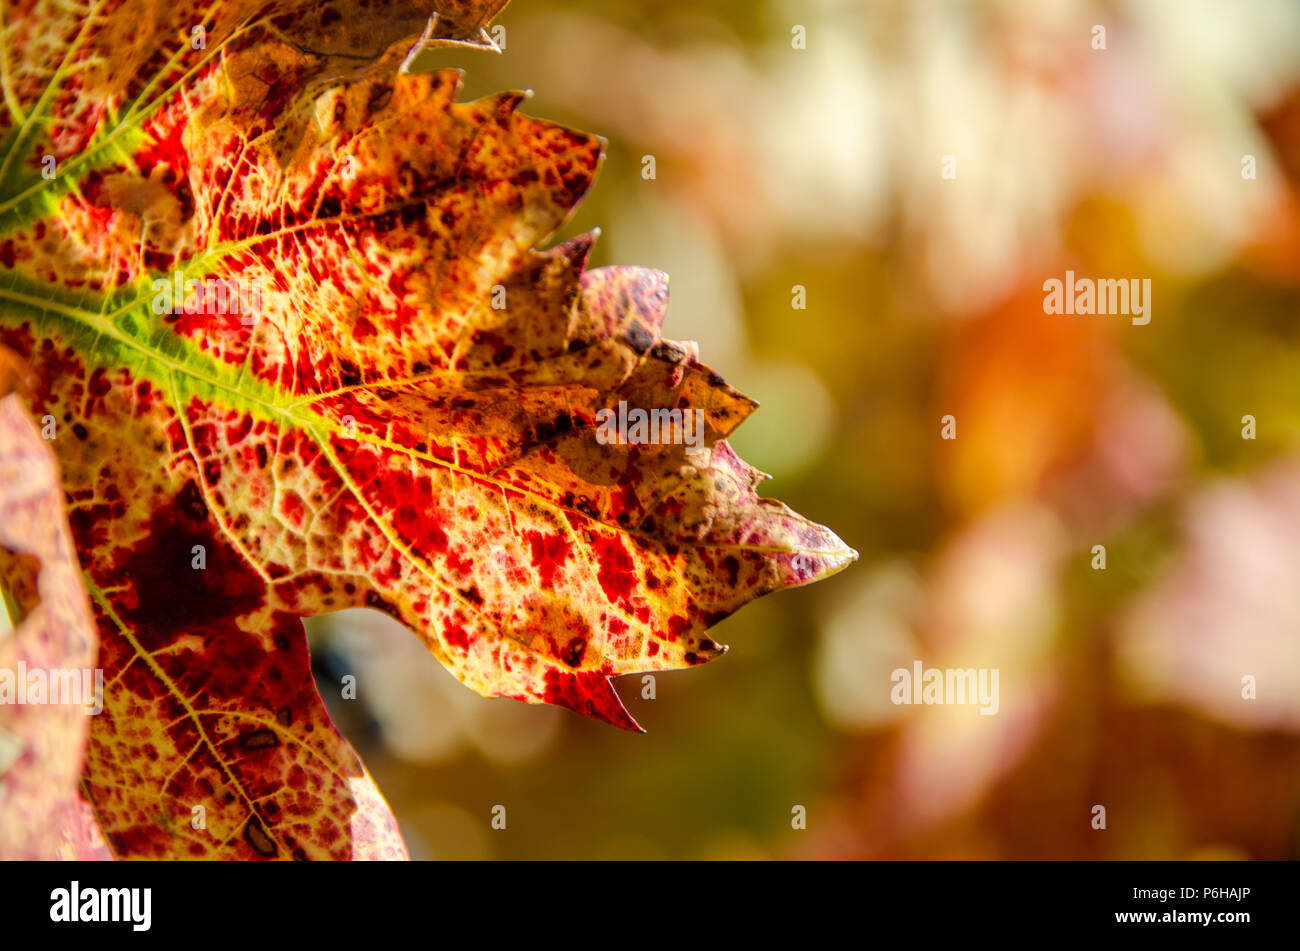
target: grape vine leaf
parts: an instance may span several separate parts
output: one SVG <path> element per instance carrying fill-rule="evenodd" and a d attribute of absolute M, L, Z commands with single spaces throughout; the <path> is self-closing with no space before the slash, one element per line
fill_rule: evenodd
<path fill-rule="evenodd" d="M 600 139 L 520 114 L 521 92 L 458 104 L 459 71 L 410 72 L 416 53 L 433 44 L 493 45 L 486 27 L 502 0 L 209 2 L 95 1 L 7 5 L 0 51 L 0 340 L 31 367 L 31 414 L 54 421 L 70 523 L 100 634 L 105 711 L 92 719 L 82 789 L 114 854 L 127 857 L 355 858 L 405 855 L 394 819 L 366 771 L 329 719 L 311 676 L 301 618 L 353 606 L 373 606 L 401 619 L 458 678 L 481 694 L 556 704 L 627 729 L 637 729 L 609 682 L 613 675 L 694 666 L 725 651 L 704 630 L 758 594 L 826 577 L 857 556 L 832 533 L 754 491 L 762 477 L 724 442 L 755 405 L 700 362 L 693 346 L 661 338 L 668 278 L 644 267 L 586 268 L 591 233 L 542 250 L 591 186 L 604 154 Z M 703 443 L 611 444 L 597 437 L 600 411 L 621 405 L 699 414 Z M 11 560 L 1 560 L 0 583 L 12 582 Z"/>

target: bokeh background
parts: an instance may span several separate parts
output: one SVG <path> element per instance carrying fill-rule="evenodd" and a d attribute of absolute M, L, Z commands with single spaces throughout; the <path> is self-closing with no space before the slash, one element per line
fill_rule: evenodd
<path fill-rule="evenodd" d="M 672 275 L 667 337 L 699 340 L 703 359 L 763 405 L 731 440 L 744 458 L 775 477 L 766 491 L 836 530 L 863 558 L 828 582 L 755 601 L 717 628 L 732 652 L 702 669 L 658 675 L 650 701 L 638 676 L 615 682 L 647 735 L 629 735 L 559 710 L 480 698 L 455 682 L 409 633 L 375 612 L 345 612 L 311 624 L 321 689 L 393 806 L 417 858 L 1300 858 L 1300 4 L 1294 0 L 878 0 L 515 0 L 503 14 L 505 53 L 438 51 L 421 65 L 464 67 L 466 99 L 513 87 L 536 91 L 525 111 L 608 137 L 602 178 L 561 237 L 601 226 L 594 262 L 652 265 Z M 1152 279 L 1152 322 L 1044 314 L 1042 282 L 1070 268 L 1080 276 Z M 919 659 L 934 667 L 998 667 L 1001 710 L 891 704 L 889 671 Z M 342 673 L 358 676 L 358 700 L 337 701 Z M 939 438 L 945 414 L 957 418 L 957 439 Z M 507 829 L 490 828 L 496 804 L 507 806 Z M 641 178 L 643 155 L 656 156 L 656 179 Z M 806 287 L 807 310 L 792 309 L 793 286 Z M 1093 829 L 1093 805 L 1107 807 L 1107 829 Z M 1106 569 L 1093 569 L 1093 545 L 1106 546 Z M 956 179 L 941 178 L 943 155 L 955 158 Z M 1257 698 L 1242 698 L 1244 675 L 1256 677 Z M 792 829 L 794 806 L 806 808 L 807 829 Z M 1093 49 L 1094 25 L 1106 27 L 1106 49 Z M 1256 439 L 1242 438 L 1244 415 L 1256 418 Z"/>

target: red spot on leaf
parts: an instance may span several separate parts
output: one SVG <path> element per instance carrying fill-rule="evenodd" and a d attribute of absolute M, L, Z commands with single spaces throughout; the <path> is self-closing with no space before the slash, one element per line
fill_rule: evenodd
<path fill-rule="evenodd" d="M 561 535 L 548 535 L 538 531 L 525 531 L 525 538 L 528 542 L 531 550 L 531 558 L 533 567 L 537 568 L 542 586 L 548 588 L 554 587 L 557 571 L 565 565 L 572 549 L 572 541 Z"/>

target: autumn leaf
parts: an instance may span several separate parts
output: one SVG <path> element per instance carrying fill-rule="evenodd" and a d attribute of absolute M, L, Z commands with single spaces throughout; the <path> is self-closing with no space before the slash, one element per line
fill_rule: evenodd
<path fill-rule="evenodd" d="M 611 676 L 692 666 L 724 652 L 704 631 L 754 596 L 825 577 L 857 557 L 834 534 L 754 492 L 763 476 L 736 456 L 724 439 L 755 407 L 699 360 L 694 347 L 661 338 L 668 278 L 643 267 L 585 268 L 594 234 L 543 249 L 591 186 L 603 156 L 600 139 L 517 113 L 521 92 L 458 104 L 459 72 L 410 73 L 417 51 L 436 44 L 492 45 L 485 28 L 499 2 L 172 3 L 110 0 L 87 5 L 28 3 L 7 10 L 4 29 L 5 127 L 0 189 L 0 340 L 31 365 L 30 413 L 53 420 L 71 527 L 100 632 L 105 711 L 93 719 L 82 787 L 115 854 L 128 857 L 349 858 L 404 855 L 393 817 L 358 759 L 328 718 L 311 676 L 301 617 L 371 605 L 405 622 L 458 678 L 481 694 L 555 704 L 633 730 Z M 658 410 L 659 442 L 608 438 L 608 411 Z"/>
<path fill-rule="evenodd" d="M 89 721 L 84 708 L 73 701 L 90 699 L 90 695 L 65 696 L 65 680 L 49 673 L 70 671 L 88 676 L 75 682 L 75 695 L 86 685 L 92 690 L 97 637 L 67 525 L 57 464 L 13 390 L 21 380 L 23 370 L 10 353 L 0 349 L 0 543 L 8 560 L 7 585 L 0 607 L 0 775 L 0 816 L 22 817 L 22 821 L 0 821 L 0 856 L 11 859 L 107 858 L 106 845 L 78 792 Z M 41 703 L 18 703 L 19 693 L 27 699 L 28 672 L 32 672 L 33 698 L 39 688 Z"/>

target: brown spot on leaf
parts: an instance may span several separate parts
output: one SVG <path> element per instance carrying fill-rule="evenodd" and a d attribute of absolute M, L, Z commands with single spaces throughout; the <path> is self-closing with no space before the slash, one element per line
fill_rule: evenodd
<path fill-rule="evenodd" d="M 241 745 L 246 748 L 251 749 L 274 747 L 279 745 L 279 740 L 275 732 L 269 729 L 260 729 L 242 736 Z"/>
<path fill-rule="evenodd" d="M 274 842 L 266 832 L 260 820 L 256 816 L 251 816 L 245 824 L 244 839 L 259 855 L 266 857 L 273 857 L 277 852 L 277 848 Z"/>

